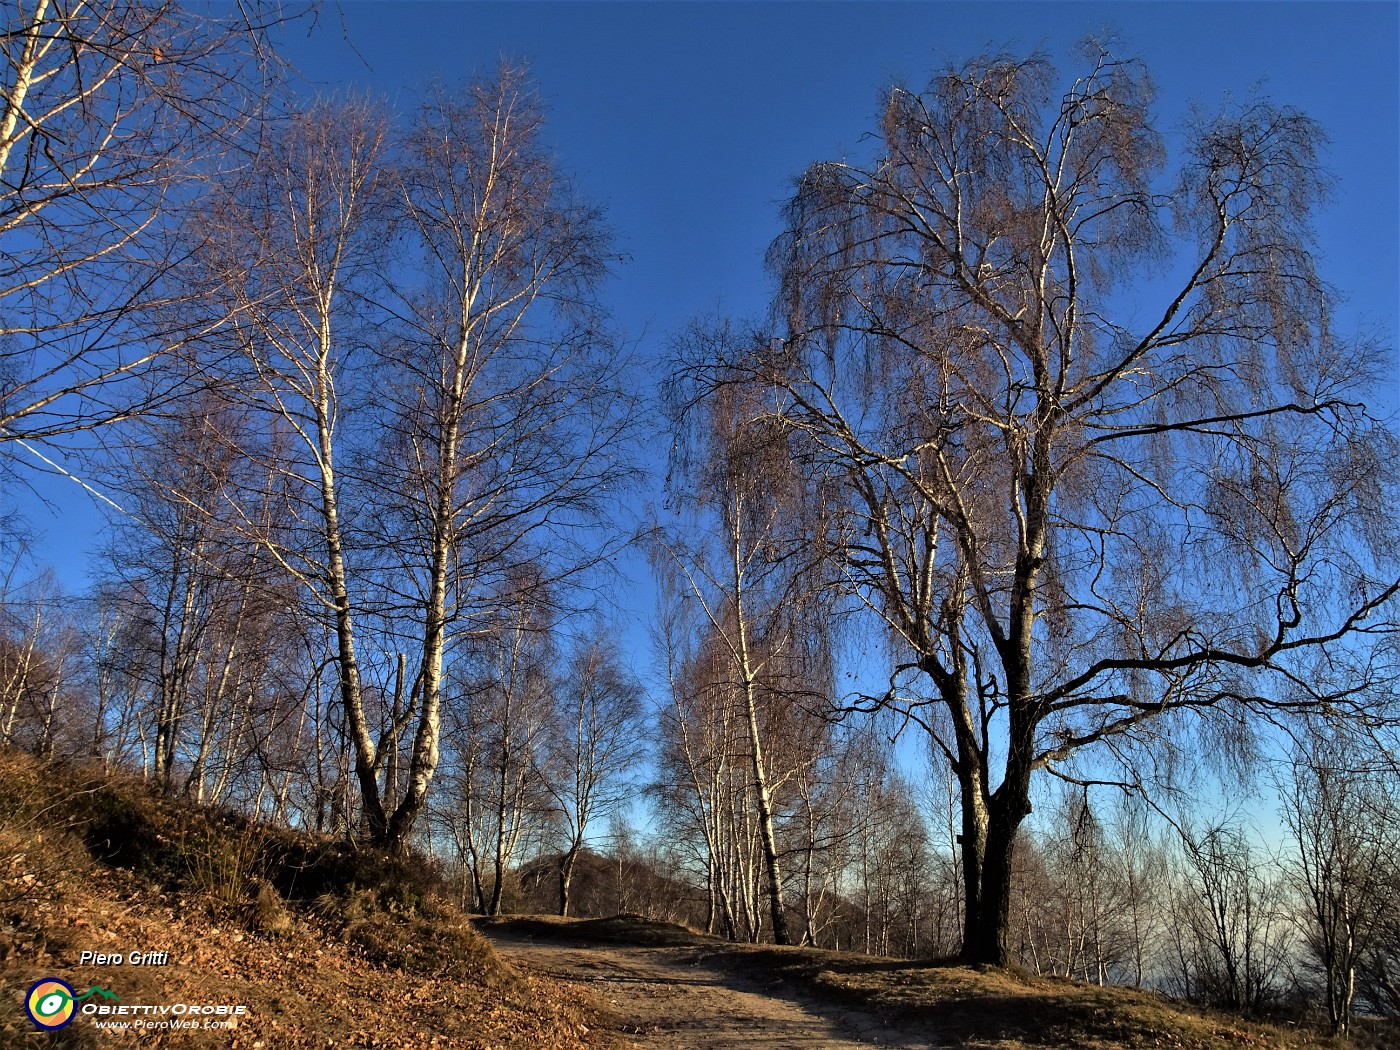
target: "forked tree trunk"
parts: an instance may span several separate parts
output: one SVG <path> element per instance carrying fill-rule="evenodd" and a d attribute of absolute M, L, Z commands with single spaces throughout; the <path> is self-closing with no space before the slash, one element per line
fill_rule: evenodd
<path fill-rule="evenodd" d="M 376 763 L 376 749 L 371 737 L 363 705 L 361 679 L 354 637 L 354 619 L 348 586 L 348 575 L 344 559 L 332 462 L 331 405 L 317 404 L 322 460 L 322 509 L 327 550 L 327 576 L 334 608 L 337 644 L 335 653 L 341 701 L 354 751 L 354 767 L 364 816 L 371 841 L 382 845 L 387 839 L 388 823 L 379 792 Z"/>
<path fill-rule="evenodd" d="M 744 687 L 749 737 L 751 748 L 755 796 L 761 843 L 764 857 L 767 896 L 775 943 L 788 946 L 792 940 L 787 922 L 782 890 L 782 879 L 773 821 L 771 796 L 767 779 L 758 724 L 753 681 L 746 681 Z"/>
<path fill-rule="evenodd" d="M 963 944 L 961 954 L 963 961 L 976 964 L 1006 966 L 1013 962 L 1007 941 L 1015 841 L 1023 817 L 1014 817 L 1008 812 L 991 817 L 988 825 L 985 851 L 980 864 L 982 878 L 975 897 L 968 900 Z"/>
<path fill-rule="evenodd" d="M 568 917 L 571 901 L 571 886 L 578 853 L 581 847 L 581 841 L 575 841 L 561 859 L 559 870 L 559 909 L 558 914 L 562 917 Z"/>
<path fill-rule="evenodd" d="M 1030 768 L 1028 762 L 1018 760 L 1014 757 L 1008 760 L 1006 777 L 1000 787 L 988 798 L 965 791 L 962 853 L 964 866 L 965 904 L 964 938 L 960 956 L 964 962 L 1005 967 L 1015 962 L 1007 942 L 1010 925 L 1010 907 L 1015 849 L 1020 826 L 1032 810 L 1029 796 Z"/>

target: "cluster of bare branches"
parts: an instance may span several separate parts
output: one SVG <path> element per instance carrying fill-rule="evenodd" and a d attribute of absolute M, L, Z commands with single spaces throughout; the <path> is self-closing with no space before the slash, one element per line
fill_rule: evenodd
<path fill-rule="evenodd" d="M 1364 405 L 1366 390 L 1384 364 L 1378 348 L 1343 336 L 1333 325 L 1333 296 L 1312 264 L 1310 219 L 1327 186 L 1319 164 L 1320 129 L 1301 113 L 1259 99 L 1195 121 L 1173 171 L 1153 119 L 1146 69 L 1089 42 L 1083 72 L 1062 90 L 1047 59 L 982 58 L 934 77 L 924 90 L 890 90 L 873 160 L 816 163 L 801 177 L 770 259 L 780 282 L 771 335 L 705 348 L 682 363 L 697 400 L 745 388 L 823 498 L 823 546 L 844 577 L 844 591 L 889 637 L 894 666 L 887 694 L 870 698 L 918 720 L 960 784 L 967 959 L 1006 963 L 1012 860 L 1037 771 L 1082 779 L 1085 763 L 1128 755 L 1166 770 L 1179 734 L 1200 725 L 1243 727 L 1321 707 L 1370 719 L 1393 680 L 1393 661 L 1361 657 L 1395 635 L 1394 499 L 1396 438 Z M 1348 661 L 1359 673 L 1324 689 L 1310 673 L 1320 661 Z"/>
<path fill-rule="evenodd" d="M 604 235 L 597 212 L 575 201 L 540 139 L 540 112 L 528 81 L 515 69 L 455 90 L 435 86 L 408 127 L 395 128 L 367 102 L 324 103 L 291 115 L 240 179 L 231 181 L 206 213 L 202 264 L 209 288 L 228 299 L 225 395 L 262 418 L 268 443 L 249 450 L 285 502 L 284 525 L 266 529 L 257 516 L 259 489 L 222 493 L 248 534 L 279 570 L 297 581 L 329 631 L 362 812 L 373 841 L 404 850 L 440 761 L 445 671 L 454 647 L 499 633 L 500 610 L 553 601 L 569 581 L 599 562 L 620 539 L 590 529 L 610 487 L 624 481 L 627 416 L 604 318 L 592 295 L 603 270 Z M 394 683 L 389 711 L 371 711 L 366 675 Z"/>
<path fill-rule="evenodd" d="M 240 5 L 237 15 L 198 14 L 175 3 L 95 0 L 37 0 L 12 6 L 1 28 L 3 107 L 0 111 L 0 351 L 0 448 L 14 456 L 14 442 L 42 443 L 109 425 L 166 403 L 182 389 L 165 363 L 218 328 L 226 320 L 186 288 L 176 274 L 189 251 L 183 224 L 204 180 L 216 176 L 245 154 L 245 134 L 259 112 L 264 88 L 278 73 L 264 35 L 283 13 L 257 4 Z"/>
<path fill-rule="evenodd" d="M 626 538 L 598 527 L 600 510 L 629 473 L 627 431 L 634 421 L 619 385 L 615 342 L 596 296 L 608 242 L 599 212 L 576 198 L 542 139 L 542 110 L 526 76 L 512 67 L 454 88 L 432 86 L 415 114 L 395 124 L 367 100 L 288 102 L 266 33 L 286 12 L 247 4 L 223 17 L 174 4 L 38 0 L 13 10 L 3 30 L 5 73 L 0 131 L 1 233 L 0 445 L 44 456 L 38 444 L 100 431 L 108 492 L 122 497 L 100 616 L 108 626 L 95 663 L 100 726 L 113 718 L 128 748 L 167 789 L 218 796 L 252 753 L 266 773 L 275 736 L 297 756 L 313 737 L 318 771 L 330 755 L 354 769 L 354 792 L 319 784 L 306 806 L 402 850 L 425 805 L 439 760 L 446 672 L 457 648 L 500 631 L 500 610 L 533 601 L 572 602 L 570 587 Z M 14 696 L 38 695 L 31 631 L 15 641 Z M 321 695 L 327 671 L 334 671 L 338 711 Z M 10 722 L 22 703 L 6 694 Z"/>

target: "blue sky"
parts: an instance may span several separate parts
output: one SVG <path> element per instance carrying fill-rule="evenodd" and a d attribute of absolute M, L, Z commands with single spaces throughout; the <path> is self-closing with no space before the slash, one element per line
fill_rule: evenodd
<path fill-rule="evenodd" d="M 603 294 L 643 361 L 659 359 L 669 335 L 694 315 L 719 309 L 742 316 L 763 311 L 770 285 L 761 263 L 792 179 L 814 160 L 862 153 L 884 88 L 896 80 L 919 86 L 937 68 L 992 49 L 1023 54 L 1039 46 L 1067 70 L 1070 46 L 1087 32 L 1115 32 L 1122 52 L 1143 57 L 1158 85 L 1161 125 L 1170 131 L 1192 99 L 1208 109 L 1258 90 L 1307 112 L 1329 129 L 1338 193 L 1318 224 L 1324 276 L 1350 296 L 1346 320 L 1372 325 L 1395 353 L 1400 282 L 1400 114 L 1400 7 L 1392 3 L 980 3 L 425 3 L 344 1 L 323 6 L 317 26 L 288 29 L 281 46 L 313 91 L 367 90 L 406 110 L 433 75 L 451 83 L 509 57 L 527 62 L 547 103 L 551 143 L 584 195 L 605 207 L 624 262 Z M 69 481 L 34 477 L 34 488 L 49 504 L 11 486 L 41 539 L 36 552 L 74 590 L 83 587 L 100 520 L 91 500 Z M 1384 397 L 1393 407 L 1397 388 L 1394 364 Z"/>
<path fill-rule="evenodd" d="M 1309 112 L 1334 135 L 1333 167 L 1342 175 L 1341 193 L 1323 231 L 1329 272 L 1394 331 L 1397 295 L 1398 187 L 1397 51 L 1400 38 L 1396 4 L 1282 3 L 1059 4 L 869 3 L 348 3 L 342 5 L 344 37 L 333 11 L 325 11 L 314 34 L 289 33 L 285 50 L 316 89 L 370 88 L 405 108 L 430 75 L 451 81 L 507 56 L 527 61 L 549 106 L 552 136 L 564 167 L 588 196 L 605 204 L 629 263 L 618 270 L 608 298 L 628 331 L 653 345 L 688 316 L 716 305 L 738 313 L 762 310 L 768 287 L 760 260 L 776 229 L 777 208 L 792 179 L 814 160 L 862 150 L 861 135 L 873 125 L 882 90 L 896 79 L 916 85 L 944 64 L 1000 47 L 1019 54 L 1041 46 L 1068 67 L 1067 49 L 1087 32 L 1114 31 L 1152 70 L 1168 128 L 1192 99 L 1214 108 L 1228 92 L 1241 99 L 1257 88 Z"/>

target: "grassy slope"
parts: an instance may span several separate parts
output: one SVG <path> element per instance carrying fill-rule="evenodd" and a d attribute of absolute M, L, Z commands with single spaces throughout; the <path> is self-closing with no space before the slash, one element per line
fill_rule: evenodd
<path fill-rule="evenodd" d="M 25 755 L 0 750 L 0 1003 L 0 1046 L 232 1046 L 256 1050 L 301 1047 L 588 1047 L 617 1045 L 596 1010 L 555 982 L 517 973 L 502 962 L 462 914 L 431 899 L 413 866 L 350 851 L 341 843 L 247 826 L 235 818 L 154 799 L 139 784 L 42 766 Z M 1190 1008 L 1146 992 L 951 965 L 922 965 L 829 951 L 735 945 L 674 926 L 630 917 L 602 920 L 565 920 L 538 916 L 491 921 L 525 934 L 604 943 L 685 947 L 712 964 L 761 975 L 774 991 L 813 994 L 889 1017 L 941 1044 L 978 1048 L 1176 1047 L 1182 1050 L 1386 1046 L 1385 1039 L 1350 1043 Z M 82 1017 L 61 1034 L 36 1033 L 19 1006 L 25 988 L 44 975 L 64 978 L 80 992 L 94 984 L 113 989 L 125 1003 L 227 1002 L 248 1004 L 249 1014 L 234 1031 L 100 1037 Z M 77 966 L 80 951 L 133 951 L 168 951 L 170 965 L 150 968 Z"/>
<path fill-rule="evenodd" d="M 338 844 L 266 832 L 214 813 L 158 802 L 136 785 L 44 767 L 23 755 L 0 751 L 0 1030 L 0 1046 L 181 1045 L 255 1048 L 312 1047 L 582 1047 L 595 1045 L 597 1022 L 552 982 L 519 975 L 502 962 L 459 912 L 420 896 L 410 877 L 389 863 L 348 855 Z M 60 1033 L 37 1033 L 20 1007 L 25 988 L 45 975 L 61 977 L 81 993 L 94 984 L 113 989 L 125 1003 L 217 1002 L 246 1004 L 250 1011 L 233 1032 L 128 1033 L 115 1039 L 99 1033 L 82 1017 Z M 77 966 L 82 950 L 126 953 L 132 950 L 169 952 L 169 966 Z"/>

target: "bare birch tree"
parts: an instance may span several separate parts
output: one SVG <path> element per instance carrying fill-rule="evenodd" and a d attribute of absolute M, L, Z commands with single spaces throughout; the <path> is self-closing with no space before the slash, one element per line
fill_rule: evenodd
<path fill-rule="evenodd" d="M 559 859 L 559 915 L 569 915 L 574 868 L 590 830 L 623 808 L 632 785 L 631 775 L 642 754 L 643 724 L 640 684 L 628 673 L 619 650 L 603 640 L 605 625 L 599 622 L 591 633 L 599 637 L 579 641 L 569 659 L 565 678 L 556 685 L 554 717 L 546 728 L 548 756 L 546 786 L 555 803 L 565 845 Z"/>
<path fill-rule="evenodd" d="M 51 573 L 18 587 L 14 578 L 18 565 L 18 558 L 0 589 L 0 647 L 0 743 L 11 744 L 15 742 L 15 727 L 22 708 L 35 689 L 37 681 L 48 676 L 44 641 L 47 627 L 58 617 L 57 605 L 60 599 Z"/>
<path fill-rule="evenodd" d="M 1312 961 L 1322 976 L 1322 992 L 1332 1033 L 1346 1033 L 1350 1028 L 1357 983 L 1357 971 L 1385 926 L 1400 910 L 1400 884 L 1396 881 L 1395 858 L 1400 852 L 1400 804 L 1395 801 L 1395 781 L 1383 764 L 1367 761 L 1363 752 L 1341 732 L 1316 727 L 1295 748 L 1288 775 L 1279 784 L 1285 820 L 1292 834 L 1295 851 L 1289 866 L 1305 900 L 1307 917 L 1303 924 L 1304 942 Z"/>
<path fill-rule="evenodd" d="M 352 296 L 364 290 L 376 244 L 383 238 L 380 169 L 387 133 L 386 122 L 369 103 L 320 104 L 288 116 L 249 169 L 210 209 L 203 267 L 212 286 L 229 301 L 230 337 L 244 361 L 231 377 L 244 401 L 261 409 L 287 438 L 273 449 L 248 447 L 245 455 L 268 455 L 267 468 L 281 472 L 299 529 L 269 534 L 246 507 L 246 493 L 226 492 L 248 532 L 262 543 L 283 572 L 300 581 L 332 622 L 341 707 L 353 746 L 356 781 L 371 837 L 384 842 L 389 828 L 379 784 L 382 761 L 365 701 L 356 625 L 365 603 L 352 594 L 351 552 L 345 519 L 344 424 L 347 388 L 352 388 L 356 350 L 364 350 L 353 329 Z"/>
<path fill-rule="evenodd" d="M 1317 125 L 1299 112 L 1258 99 L 1189 121 L 1174 174 L 1151 116 L 1152 90 L 1145 69 L 1088 43 L 1081 75 L 1060 91 L 1045 59 L 983 58 L 934 76 L 924 91 L 890 90 L 872 162 L 818 162 L 802 175 L 770 257 L 781 282 L 774 337 L 690 370 L 709 385 L 750 384 L 800 444 L 803 463 L 841 493 L 826 536 L 854 595 L 891 636 L 897 664 L 885 702 L 915 711 L 917 678 L 927 682 L 943 715 L 922 719 L 960 782 L 966 959 L 1005 964 L 1010 877 L 1018 830 L 1030 811 L 1031 778 L 1087 755 L 1158 740 L 1216 709 L 1247 726 L 1250 714 L 1325 702 L 1358 712 L 1361 680 L 1326 696 L 1293 687 L 1305 655 L 1395 630 L 1395 439 L 1363 406 L 1382 362 L 1375 347 L 1341 337 L 1332 320 L 1335 298 L 1314 269 L 1309 224 L 1326 191 Z"/>
<path fill-rule="evenodd" d="M 272 561 L 261 547 L 248 539 L 224 497 L 231 490 L 263 491 L 263 506 L 249 509 L 267 532 L 283 506 L 267 485 L 254 484 L 257 465 L 243 456 L 240 431 L 250 426 L 246 413 L 206 393 L 169 420 L 141 424 L 142 446 L 129 455 L 109 487 L 126 505 L 109 527 L 105 556 L 110 572 L 102 603 L 115 636 L 104 640 L 98 630 L 92 639 L 97 676 L 96 691 L 105 706 L 120 673 L 147 698 L 139 717 L 147 722 L 153 749 L 151 775 L 170 794 L 178 789 L 200 801 L 221 795 L 255 737 L 276 722 L 271 712 L 262 710 L 263 726 L 254 728 L 252 710 L 267 685 L 267 671 L 297 631 L 290 626 L 291 580 L 270 570 Z"/>
<path fill-rule="evenodd" d="M 668 696 L 658 713 L 657 777 L 650 792 L 660 802 L 662 819 L 673 839 L 693 850 L 701 867 L 706 896 L 706 930 L 739 940 L 738 903 L 726 866 L 726 832 L 724 814 L 739 760 L 735 712 L 727 690 L 711 685 L 717 676 L 703 639 L 703 619 L 684 598 L 688 585 L 673 558 L 661 548 L 655 565 L 666 598 L 656 630 L 656 640 L 665 672 Z"/>
<path fill-rule="evenodd" d="M 91 713 L 81 701 L 75 669 L 82 648 L 73 611 L 49 569 L 18 587 L 8 579 L 0 589 L 0 688 L 0 744 L 26 747 L 45 759 L 61 752 L 65 755 L 83 753 L 89 744 L 85 722 Z"/>
<path fill-rule="evenodd" d="M 734 688 L 738 713 L 747 735 L 747 758 L 766 878 L 770 920 L 777 944 L 794 943 L 787 919 L 776 819 L 777 794 L 795 768 L 777 756 L 783 735 L 795 744 L 803 720 L 825 726 L 822 716 L 829 697 L 830 661 L 826 619 L 818 614 L 822 564 L 806 532 L 807 522 L 815 517 L 812 493 L 794 466 L 786 432 L 752 400 L 748 388 L 726 387 L 698 403 L 684 404 L 683 384 L 676 390 L 679 458 L 670 476 L 673 496 L 698 512 L 701 540 L 685 547 L 676 539 L 661 538 L 703 615 L 703 630 L 721 661 L 721 675 Z M 722 344 L 733 337 L 727 325 L 691 332 L 694 339 Z M 809 748 L 795 766 L 815 762 L 816 748 Z M 692 477 L 682 471 L 695 443 Z"/>
<path fill-rule="evenodd" d="M 603 275 L 605 238 L 597 210 L 577 202 L 542 140 L 542 115 L 531 85 L 521 71 L 504 66 L 495 77 L 480 77 L 456 92 L 433 87 L 401 146 L 397 211 L 408 246 L 401 280 L 385 289 L 395 316 L 395 338 L 382 348 L 387 362 L 378 471 L 394 488 L 384 495 L 385 548 L 396 551 L 397 602 L 414 627 L 419 701 L 402 798 L 388 820 L 386 843 L 401 849 L 424 804 L 439 760 L 444 662 L 452 642 L 505 593 L 500 581 L 552 589 L 595 563 L 616 539 L 588 529 L 607 496 L 626 476 L 623 403 L 610 338 L 592 294 Z"/>
<path fill-rule="evenodd" d="M 1240 827 L 1220 824 L 1199 831 L 1182 824 L 1178 828 L 1185 864 L 1172 899 L 1170 984 L 1184 997 L 1254 1014 L 1271 1004 L 1282 993 L 1285 962 L 1289 952 L 1281 879 L 1271 858 L 1265 857 Z"/>
<path fill-rule="evenodd" d="M 273 420 L 274 447 L 247 450 L 282 471 L 300 529 L 260 538 L 284 571 L 302 582 L 334 623 L 341 698 L 368 837 L 395 850 L 405 849 L 439 763 L 444 677 L 453 641 L 485 631 L 499 607 L 534 600 L 504 585 L 547 588 L 595 563 L 614 538 L 589 529 L 596 510 L 626 473 L 624 429 L 611 343 L 591 293 L 604 271 L 599 216 L 575 201 L 540 140 L 541 116 L 524 75 L 505 69 L 455 91 L 435 86 L 411 125 L 398 134 L 366 103 L 321 104 L 290 116 L 248 173 L 208 212 L 209 246 L 203 265 L 210 284 L 230 299 L 228 328 L 244 363 L 228 380 Z M 370 704 L 370 682 L 378 679 L 385 704 Z"/>
<path fill-rule="evenodd" d="M 552 669 L 556 659 L 550 610 L 537 600 L 541 593 L 518 588 L 501 601 L 491 629 L 460 654 L 453 671 L 461 692 L 447 712 L 456 792 L 445 800 L 446 820 L 456 838 L 476 908 L 481 914 L 498 915 L 503 903 L 507 877 L 524 844 L 542 842 L 554 809 L 547 781 L 549 737 L 556 714 Z"/>

